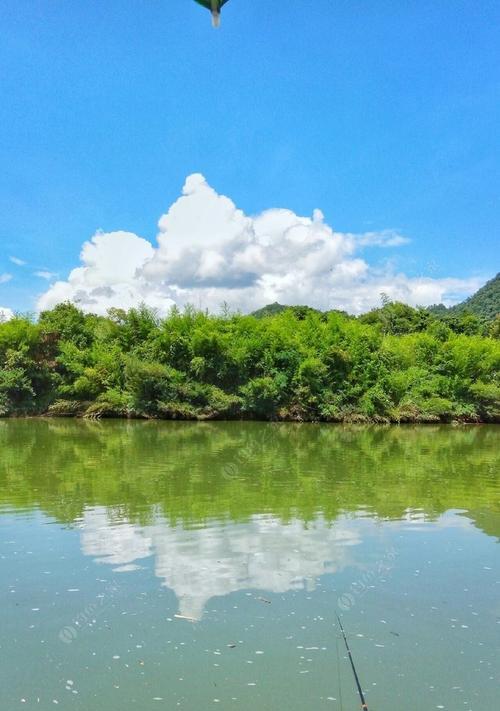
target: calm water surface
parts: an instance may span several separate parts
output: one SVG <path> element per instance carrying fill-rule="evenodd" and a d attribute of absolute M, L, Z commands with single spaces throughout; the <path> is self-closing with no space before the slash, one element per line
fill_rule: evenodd
<path fill-rule="evenodd" d="M 500 643 L 500 429 L 493 427 L 354 427 L 250 423 L 80 422 L 59 420 L 0 421 L 0 708 L 4 711 L 27 708 L 84 711 L 126 711 L 130 709 L 249 710 L 358 709 L 359 703 L 335 618 L 341 614 L 371 710 L 498 709 Z"/>

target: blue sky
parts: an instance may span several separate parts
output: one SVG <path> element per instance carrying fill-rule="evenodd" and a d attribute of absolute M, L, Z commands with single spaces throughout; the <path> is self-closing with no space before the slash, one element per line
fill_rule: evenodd
<path fill-rule="evenodd" d="M 191 0 L 86 0 L 44 1 L 4 0 L 0 6 L 2 79 L 0 86 L 0 275 L 0 306 L 33 310 L 38 295 L 48 288 L 48 280 L 33 274 L 45 270 L 65 280 L 69 271 L 79 265 L 80 250 L 96 231 L 127 230 L 156 244 L 157 220 L 179 196 L 187 175 L 201 172 L 217 192 L 229 196 L 248 216 L 269 208 L 284 207 L 307 217 L 320 207 L 328 225 L 345 234 L 394 230 L 411 241 L 398 247 L 365 247 L 361 258 L 373 269 L 385 264 L 409 277 L 484 279 L 498 271 L 498 211 L 500 132 L 500 63 L 498 45 L 500 4 L 490 1 L 382 1 L 330 0 L 274 2 L 259 0 L 231 0 L 223 10 L 221 30 L 211 30 L 209 13 Z M 27 263 L 19 266 L 9 260 L 13 256 Z"/>

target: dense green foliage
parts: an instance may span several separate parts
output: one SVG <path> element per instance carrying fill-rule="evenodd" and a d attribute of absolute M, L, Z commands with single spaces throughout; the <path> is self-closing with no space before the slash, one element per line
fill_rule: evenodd
<path fill-rule="evenodd" d="M 215 316 L 188 308 L 182 313 L 175 309 L 163 321 L 144 306 L 127 312 L 113 308 L 106 317 L 85 314 L 69 303 L 41 314 L 38 323 L 21 316 L 0 325 L 0 415 L 36 414 L 83 415 L 88 417 L 119 416 L 182 419 L 237 418 L 309 421 L 496 421 L 500 419 L 500 342 L 484 331 L 484 324 L 468 315 L 449 326 L 426 310 L 390 302 L 357 319 L 335 311 L 324 314 L 297 306 L 263 318 L 236 314 Z"/>

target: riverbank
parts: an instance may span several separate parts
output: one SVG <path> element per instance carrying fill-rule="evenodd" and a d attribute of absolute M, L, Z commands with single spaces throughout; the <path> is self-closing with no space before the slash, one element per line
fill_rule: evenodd
<path fill-rule="evenodd" d="M 322 313 L 302 308 L 292 308 L 260 318 L 238 314 L 211 315 L 190 308 L 182 313 L 174 310 L 165 320 L 144 307 L 127 311 L 112 309 L 106 317 L 84 313 L 71 304 L 61 304 L 51 311 L 42 313 L 37 323 L 20 316 L 0 325 L 0 416 L 40 415 L 95 418 L 111 417 L 180 420 L 251 420 L 296 422 L 427 423 L 452 422 L 481 423 L 500 422 L 500 341 L 466 319 L 446 324 L 426 310 L 393 303 L 358 318 L 336 311 Z"/>
<path fill-rule="evenodd" d="M 240 422 L 277 423 L 363 425 L 449 425 L 455 426 L 466 425 L 493 425 L 500 424 L 500 418 L 485 420 L 478 418 L 447 418 L 428 415 L 408 414 L 393 418 L 380 416 L 368 417 L 360 413 L 355 413 L 336 419 L 324 419 L 300 417 L 282 413 L 271 419 L 237 416 L 231 417 L 221 416 L 216 413 L 186 413 L 180 410 L 162 416 L 129 413 L 121 414 L 96 409 L 95 403 L 90 403 L 87 410 L 84 403 L 77 403 L 73 410 L 73 403 L 56 402 L 48 411 L 35 414 L 14 414 L 0 416 L 0 420 L 9 420 L 68 419 L 92 421 L 101 420 L 133 421 L 218 422 Z"/>

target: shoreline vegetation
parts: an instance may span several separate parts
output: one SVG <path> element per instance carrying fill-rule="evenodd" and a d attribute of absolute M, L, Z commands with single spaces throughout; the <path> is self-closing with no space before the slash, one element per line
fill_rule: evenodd
<path fill-rule="evenodd" d="M 85 313 L 68 302 L 40 314 L 38 320 L 22 315 L 0 324 L 0 417 L 30 416 L 144 418 L 181 420 L 240 419 L 276 421 L 370 423 L 500 422 L 500 360 L 499 319 L 489 320 L 467 311 L 451 314 L 384 301 L 382 306 L 356 318 L 340 311 L 320 312 L 310 308 L 273 305 L 252 315 L 224 313 L 213 315 L 188 307 L 182 312 L 174 308 L 164 320 L 144 305 L 131 310 L 111 309 L 106 317 Z"/>

